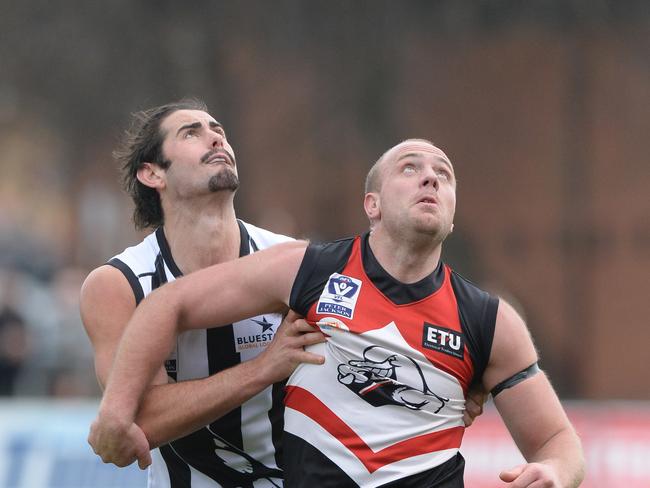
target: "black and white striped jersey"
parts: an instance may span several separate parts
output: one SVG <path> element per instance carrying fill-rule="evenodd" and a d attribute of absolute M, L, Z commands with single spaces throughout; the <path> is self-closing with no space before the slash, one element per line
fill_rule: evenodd
<path fill-rule="evenodd" d="M 148 488 L 278 487 L 283 485 L 280 458 L 280 444 L 283 428 L 283 382 L 270 386 L 222 418 L 187 436 L 152 451 L 153 463 L 149 469 Z M 178 337 L 175 349 L 165 364 L 169 376 L 178 381 L 203 378 L 255 357 L 270 343 L 282 318 L 279 314 L 264 314 L 223 327 L 185 332 Z M 107 262 L 121 271 L 128 279 L 138 303 L 154 289 L 181 276 L 161 227 L 149 235 L 140 244 L 128 248 Z M 291 240 L 291 238 L 273 233 L 238 220 L 241 237 L 240 257 L 275 244 Z"/>

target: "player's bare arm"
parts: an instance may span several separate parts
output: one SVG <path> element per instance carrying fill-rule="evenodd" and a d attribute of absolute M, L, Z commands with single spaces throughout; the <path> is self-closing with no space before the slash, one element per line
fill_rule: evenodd
<path fill-rule="evenodd" d="M 189 434 L 221 417 L 251 398 L 270 384 L 288 377 L 297 365 L 303 346 L 325 341 L 325 337 L 293 312 L 289 313 L 276 332 L 274 339 L 264 352 L 255 358 L 232 367 L 206 378 L 156 386 L 149 389 L 138 412 L 135 422 L 144 432 L 151 448 Z M 167 408 L 173 402 L 177 408 Z M 304 353 L 308 357 L 313 357 L 308 353 Z M 180 413 L 173 410 L 183 410 Z"/>
<path fill-rule="evenodd" d="M 488 391 L 514 377 L 505 388 L 494 396 L 494 402 L 518 447 L 528 463 L 500 474 L 501 478 L 513 487 L 543 486 L 556 487 L 577 487 L 584 476 L 584 461 L 580 441 L 568 419 L 546 375 L 542 371 L 534 375 L 534 368 L 527 374 L 515 376 L 537 362 L 538 358 L 530 335 L 522 319 L 510 305 L 500 299 L 497 316 L 494 340 L 489 363 L 484 376 L 484 385 Z"/>
<path fill-rule="evenodd" d="M 94 270 L 86 279 L 81 289 L 80 304 L 81 318 L 94 349 L 95 371 L 100 387 L 104 389 L 119 341 L 124 329 L 136 306 L 134 295 L 124 275 L 112 266 L 105 265 Z M 126 424 L 116 435 L 108 445 L 104 446 L 101 452 L 95 451 L 106 462 L 114 462 L 119 466 L 129 465 L 138 457 L 142 457 L 145 463 L 149 456 L 149 444 L 141 431 Z M 161 385 L 167 383 L 167 374 L 161 366 L 154 376 L 151 385 Z"/>
<path fill-rule="evenodd" d="M 211 325 L 228 323 L 264 312 L 286 309 L 291 287 L 307 243 L 293 242 L 259 252 L 241 259 L 205 269 L 171 283 L 153 293 L 140 304 L 127 328 L 101 405 L 98 420 L 92 425 L 91 438 L 94 433 L 98 443 L 113 431 L 137 428 L 133 422 L 140 399 L 171 349 L 178 333 L 191 328 L 204 328 Z M 274 350 L 260 355 L 254 377 L 258 383 L 266 385 L 283 377 L 285 371 L 276 367 L 273 359 L 287 353 L 294 362 L 321 362 L 322 358 L 291 347 L 280 347 L 278 354 L 273 354 Z M 285 338 L 303 346 L 323 339 L 317 334 L 298 335 L 300 331 L 294 324 Z M 138 456 L 140 466 L 147 465 L 149 459 Z M 145 343 L 149 344 L 145 351 L 141 346 Z"/>

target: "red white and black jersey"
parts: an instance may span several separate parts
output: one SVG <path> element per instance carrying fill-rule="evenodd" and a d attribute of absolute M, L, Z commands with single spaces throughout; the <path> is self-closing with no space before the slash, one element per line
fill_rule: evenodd
<path fill-rule="evenodd" d="M 283 428 L 283 410 L 282 399 L 284 382 L 268 387 L 221 418 L 189 435 L 181 438 L 152 451 L 153 462 L 149 469 L 148 488 L 206 488 L 227 487 L 266 488 L 283 486 L 280 458 L 280 444 Z M 179 335 L 175 349 L 165 364 L 169 376 L 178 381 L 203 378 L 255 357 L 269 345 L 282 318 L 279 314 L 265 314 L 240 321 L 232 325 L 204 330 L 190 330 Z M 138 303 L 153 290 L 183 275 L 172 257 L 163 228 L 158 228 L 139 244 L 129 248 L 110 260 L 109 264 L 121 270 L 128 280 Z M 238 221 L 240 232 L 240 257 L 278 243 L 288 241 L 290 238 Z"/>
<path fill-rule="evenodd" d="M 387 273 L 372 254 L 367 235 L 308 247 L 291 293 L 291 306 L 329 336 L 327 343 L 313 346 L 310 351 L 326 356 L 325 365 L 301 365 L 290 378 L 286 387 L 284 453 L 285 487 L 348 487 L 411 486 L 462 487 L 464 462 L 459 450 L 464 431 L 463 415 L 467 390 L 472 383 L 480 380 L 489 358 L 493 338 L 498 300 L 458 275 L 442 262 L 431 275 L 414 284 L 401 284 Z"/>

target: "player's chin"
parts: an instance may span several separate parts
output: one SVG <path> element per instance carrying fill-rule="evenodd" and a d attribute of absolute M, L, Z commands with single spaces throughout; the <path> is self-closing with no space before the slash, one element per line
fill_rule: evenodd
<path fill-rule="evenodd" d="M 426 214 L 428 215 L 422 215 L 417 218 L 415 223 L 415 227 L 418 232 L 422 234 L 434 237 L 440 236 L 442 234 L 446 235 L 444 231 L 445 227 L 437 215 Z"/>
<path fill-rule="evenodd" d="M 239 186 L 239 182 L 237 174 L 231 169 L 224 166 L 219 172 L 211 177 L 208 182 L 208 187 L 211 192 L 228 191 L 236 191 Z"/>

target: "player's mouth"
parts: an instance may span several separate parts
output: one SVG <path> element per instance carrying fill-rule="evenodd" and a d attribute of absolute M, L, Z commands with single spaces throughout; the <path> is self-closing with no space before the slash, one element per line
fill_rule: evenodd
<path fill-rule="evenodd" d="M 232 157 L 228 153 L 224 151 L 219 150 L 217 151 L 211 151 L 203 156 L 200 161 L 204 164 L 212 165 L 225 164 L 232 166 L 234 166 L 234 162 Z"/>
<path fill-rule="evenodd" d="M 419 204 L 433 205 L 437 205 L 438 203 L 437 199 L 435 197 L 431 196 L 426 196 L 421 198 L 416 202 Z"/>

